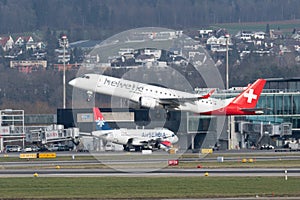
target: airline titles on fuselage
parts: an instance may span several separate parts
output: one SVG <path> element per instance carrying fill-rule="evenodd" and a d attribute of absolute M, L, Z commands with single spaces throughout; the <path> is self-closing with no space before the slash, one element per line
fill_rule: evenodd
<path fill-rule="evenodd" d="M 124 82 L 120 80 L 119 81 L 111 80 L 107 78 L 105 78 L 105 81 L 104 79 L 103 84 L 109 86 L 117 88 L 126 89 L 136 93 L 142 93 L 144 89 L 144 86 L 143 86 L 136 84 L 128 82 Z"/>
<path fill-rule="evenodd" d="M 142 137 L 155 138 L 166 138 L 166 134 L 162 132 L 143 132 L 142 135 Z"/>

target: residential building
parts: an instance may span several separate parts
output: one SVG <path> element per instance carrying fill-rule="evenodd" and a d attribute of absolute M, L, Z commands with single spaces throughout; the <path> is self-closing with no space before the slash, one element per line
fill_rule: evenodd
<path fill-rule="evenodd" d="M 0 46 L 2 47 L 3 51 L 7 51 L 13 48 L 14 44 L 14 41 L 12 37 L 10 36 L 6 36 L 8 37 L 0 37 Z"/>

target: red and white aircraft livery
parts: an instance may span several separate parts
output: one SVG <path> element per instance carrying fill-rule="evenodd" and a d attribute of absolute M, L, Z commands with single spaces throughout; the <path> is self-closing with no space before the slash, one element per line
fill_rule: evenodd
<path fill-rule="evenodd" d="M 145 149 L 162 149 L 168 152 L 174 143 L 178 142 L 178 138 L 173 132 L 168 129 L 164 128 L 146 129 L 111 129 L 98 108 L 93 108 L 94 115 L 94 119 L 96 123 L 96 131 L 92 131 L 92 136 L 101 138 L 109 142 L 117 144 L 123 145 L 125 151 L 129 151 L 133 150 L 137 151 Z"/>
<path fill-rule="evenodd" d="M 69 81 L 69 85 L 86 90 L 89 95 L 95 93 L 93 92 L 116 96 L 128 99 L 136 104 L 140 107 L 151 108 L 163 108 L 167 110 L 177 110 L 188 111 L 201 114 L 212 115 L 246 115 L 261 114 L 263 113 L 262 109 L 255 109 L 256 105 L 266 82 L 264 79 L 259 79 L 249 86 L 235 98 L 224 99 L 212 98 L 211 96 L 214 90 L 210 91 L 208 94 L 200 95 L 152 85 L 127 80 L 104 75 L 92 74 L 87 74 Z"/>

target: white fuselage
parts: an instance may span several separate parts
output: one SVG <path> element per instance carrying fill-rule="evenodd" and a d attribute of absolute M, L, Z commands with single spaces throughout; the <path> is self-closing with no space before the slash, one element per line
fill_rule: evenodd
<path fill-rule="evenodd" d="M 147 99 L 159 102 L 163 101 L 163 99 L 171 99 L 178 100 L 178 106 L 173 110 L 178 110 L 189 111 L 197 113 L 203 113 L 208 112 L 214 110 L 221 110 L 227 106 L 233 99 L 218 99 L 212 98 L 200 99 L 202 98 L 196 99 L 199 95 L 166 88 L 147 84 L 126 80 L 108 76 L 103 75 L 91 74 L 87 74 L 82 77 L 79 77 L 70 81 L 70 84 L 74 86 L 88 91 L 110 95 L 128 99 L 134 102 L 139 102 L 141 98 L 147 98 Z M 181 103 L 179 99 L 187 99 L 189 98 L 194 100 L 183 101 Z"/>
<path fill-rule="evenodd" d="M 105 130 L 93 131 L 92 134 L 94 136 L 99 137 L 109 142 L 112 142 L 117 144 L 126 145 L 128 144 L 129 140 L 131 140 L 131 145 L 136 146 L 138 146 L 143 145 L 149 142 L 158 140 L 165 141 L 165 140 L 170 142 L 173 144 L 177 142 L 178 141 L 178 137 L 171 131 L 167 129 L 163 128 L 159 128 L 155 129 L 123 129 Z"/>

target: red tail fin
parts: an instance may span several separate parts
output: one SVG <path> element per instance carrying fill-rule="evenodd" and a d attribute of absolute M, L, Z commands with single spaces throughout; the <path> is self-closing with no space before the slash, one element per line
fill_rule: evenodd
<path fill-rule="evenodd" d="M 105 122 L 104 118 L 99 108 L 94 107 L 93 110 L 94 116 L 94 120 L 96 123 L 96 130 L 111 130 L 111 129 L 107 123 L 108 122 Z"/>
<path fill-rule="evenodd" d="M 266 82 L 267 81 L 263 79 L 259 79 L 256 81 L 234 99 L 231 104 L 233 104 L 238 106 L 241 108 L 254 108 L 256 105 Z"/>
<path fill-rule="evenodd" d="M 94 117 L 94 121 L 99 120 L 104 120 L 103 116 L 99 109 L 100 108 L 94 107 L 93 109 Z"/>

